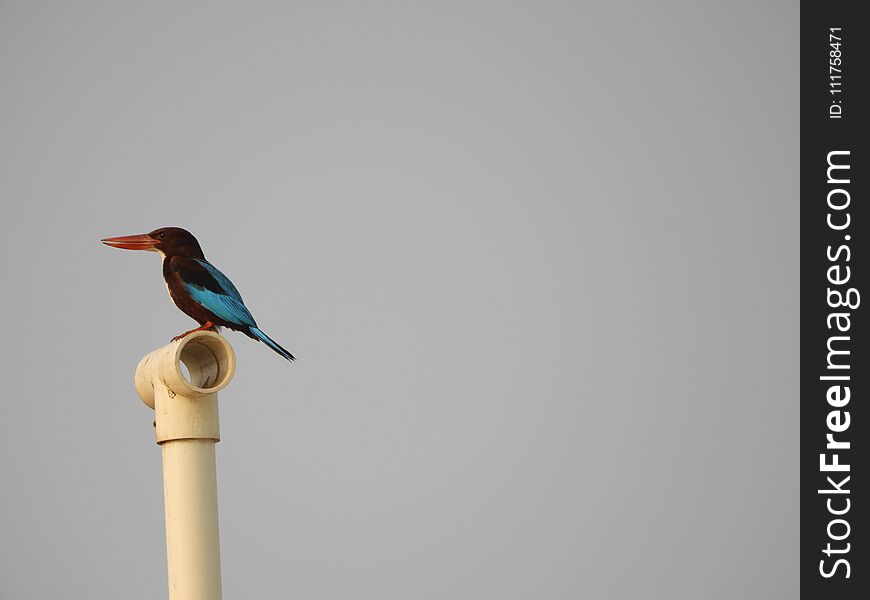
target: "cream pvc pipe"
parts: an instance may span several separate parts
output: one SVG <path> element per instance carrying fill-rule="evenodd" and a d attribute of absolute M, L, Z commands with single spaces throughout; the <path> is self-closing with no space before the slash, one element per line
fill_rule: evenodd
<path fill-rule="evenodd" d="M 138 395 L 146 405 L 155 410 L 156 441 L 162 447 L 164 484 L 169 600 L 220 600 L 221 594 L 220 557 L 214 444 L 220 440 L 217 394 L 232 379 L 236 364 L 233 349 L 223 337 L 211 331 L 197 331 L 150 353 L 141 360 L 135 373 L 135 384 Z M 186 378 L 181 369 L 182 362 L 187 368 L 191 378 Z"/>

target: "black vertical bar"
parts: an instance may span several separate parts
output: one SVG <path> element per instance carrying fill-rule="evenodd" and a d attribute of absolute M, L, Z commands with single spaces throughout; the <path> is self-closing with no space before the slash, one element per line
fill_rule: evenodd
<path fill-rule="evenodd" d="M 859 2 L 827 2 L 816 0 L 801 3 L 801 256 L 801 593 L 803 598 L 847 599 L 870 598 L 870 534 L 867 530 L 870 498 L 870 480 L 866 450 L 870 444 L 870 366 L 867 362 L 868 331 L 865 300 L 870 303 L 868 243 L 870 232 L 870 159 L 867 122 L 870 100 L 868 96 L 870 22 L 858 15 L 867 8 Z"/>

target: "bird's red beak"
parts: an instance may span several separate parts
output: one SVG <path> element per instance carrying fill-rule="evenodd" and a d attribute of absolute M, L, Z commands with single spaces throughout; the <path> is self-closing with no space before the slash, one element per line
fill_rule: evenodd
<path fill-rule="evenodd" d="M 159 240 L 153 238 L 146 234 L 124 236 L 102 239 L 102 243 L 112 247 L 131 250 L 154 250 Z"/>

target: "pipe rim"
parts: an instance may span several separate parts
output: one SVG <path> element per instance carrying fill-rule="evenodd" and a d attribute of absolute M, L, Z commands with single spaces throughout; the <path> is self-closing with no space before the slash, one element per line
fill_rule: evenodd
<path fill-rule="evenodd" d="M 172 367 L 180 381 L 193 392 L 200 394 L 213 394 L 225 388 L 233 378 L 236 366 L 236 358 L 233 348 L 225 338 L 216 332 L 208 331 L 196 331 L 173 343 L 178 344 L 172 357 L 174 358 Z M 212 367 L 209 371 L 218 376 L 215 384 L 206 386 L 198 385 L 194 381 L 202 376 L 202 369 Z M 181 369 L 181 363 L 185 364 L 190 374 L 190 379 L 184 375 Z"/>

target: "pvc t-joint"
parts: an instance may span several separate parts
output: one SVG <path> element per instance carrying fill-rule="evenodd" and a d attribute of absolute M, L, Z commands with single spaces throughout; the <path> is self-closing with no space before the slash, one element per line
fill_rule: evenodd
<path fill-rule="evenodd" d="M 209 439 L 216 442 L 220 440 L 217 392 L 226 387 L 234 375 L 236 364 L 235 354 L 230 344 L 219 334 L 209 331 L 196 331 L 147 355 L 140 361 L 135 374 L 135 387 L 140 398 L 146 405 L 155 410 L 156 439 L 158 444 L 181 439 Z M 182 370 L 182 364 L 187 368 L 189 379 Z"/>

